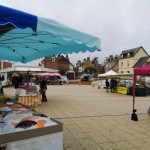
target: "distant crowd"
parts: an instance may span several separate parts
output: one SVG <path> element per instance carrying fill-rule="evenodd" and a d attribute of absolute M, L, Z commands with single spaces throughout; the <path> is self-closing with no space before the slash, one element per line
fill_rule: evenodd
<path fill-rule="evenodd" d="M 111 80 L 110 78 L 110 82 L 107 78 L 105 82 L 106 87 L 106 91 L 109 92 L 109 88 L 111 93 L 112 92 L 115 93 L 117 88 L 117 84 L 118 84 L 117 80 L 112 78 Z"/>

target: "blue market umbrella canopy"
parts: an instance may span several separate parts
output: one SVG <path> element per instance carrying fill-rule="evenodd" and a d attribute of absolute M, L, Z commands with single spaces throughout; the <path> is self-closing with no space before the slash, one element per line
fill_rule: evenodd
<path fill-rule="evenodd" d="M 71 53 L 76 52 L 84 52 L 88 51 L 92 52 L 96 50 L 100 51 L 100 42 L 99 38 L 93 36 L 73 29 L 69 27 L 59 23 L 53 20 L 38 17 L 34 15 L 0 5 L 0 59 L 18 62 L 26 63 L 31 61 L 37 59 L 47 56 L 61 54 Z"/>

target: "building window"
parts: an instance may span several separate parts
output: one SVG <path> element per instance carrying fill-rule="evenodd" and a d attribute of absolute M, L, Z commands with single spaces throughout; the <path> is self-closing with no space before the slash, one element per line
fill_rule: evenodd
<path fill-rule="evenodd" d="M 109 68 L 107 63 L 106 68 Z"/>
<path fill-rule="evenodd" d="M 121 62 L 121 68 L 123 68 L 123 62 Z"/>
<path fill-rule="evenodd" d="M 130 67 L 130 63 L 131 62 L 127 61 L 127 67 Z"/>
<path fill-rule="evenodd" d="M 127 71 L 127 73 L 130 73 L 130 71 Z"/>
<path fill-rule="evenodd" d="M 121 74 L 123 74 L 123 71 L 121 71 Z"/>
<path fill-rule="evenodd" d="M 52 62 L 55 62 L 55 57 L 52 57 Z"/>
<path fill-rule="evenodd" d="M 127 56 L 130 57 L 130 53 L 128 53 Z"/>
<path fill-rule="evenodd" d="M 111 69 L 111 64 L 109 64 L 109 69 Z"/>

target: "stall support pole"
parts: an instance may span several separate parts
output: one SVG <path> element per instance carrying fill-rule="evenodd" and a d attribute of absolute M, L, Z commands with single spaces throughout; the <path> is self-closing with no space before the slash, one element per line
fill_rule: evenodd
<path fill-rule="evenodd" d="M 136 82 L 136 75 L 134 73 L 133 82 L 134 80 L 133 89 L 133 108 L 131 116 L 131 120 L 136 121 L 138 121 L 138 117 L 136 113 L 137 110 L 135 108 L 135 96 Z"/>

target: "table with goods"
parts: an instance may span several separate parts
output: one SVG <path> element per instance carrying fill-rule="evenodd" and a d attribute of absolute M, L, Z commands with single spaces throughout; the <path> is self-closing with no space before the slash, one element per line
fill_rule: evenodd
<path fill-rule="evenodd" d="M 35 150 L 62 150 L 63 148 L 63 127 L 61 123 L 45 115 L 19 103 L 9 101 L 5 102 L 0 102 L 0 150 L 28 150 L 26 149 Z"/>

